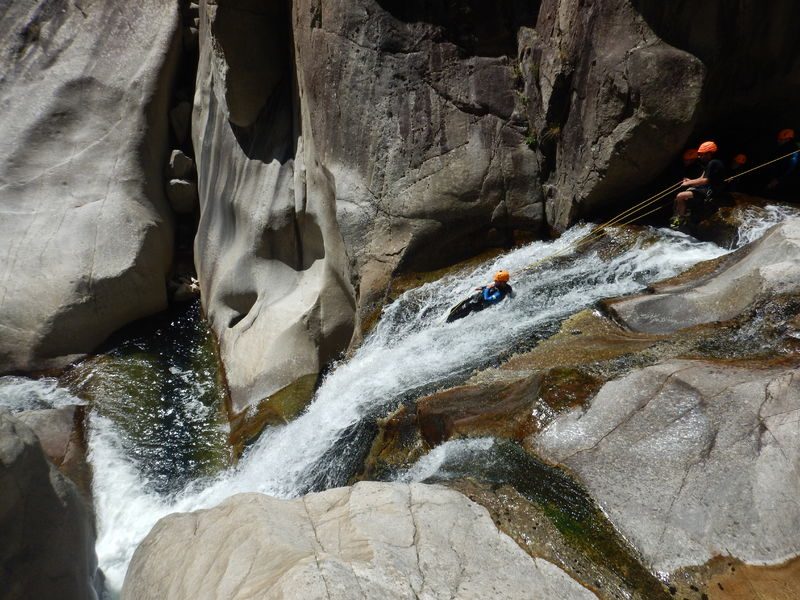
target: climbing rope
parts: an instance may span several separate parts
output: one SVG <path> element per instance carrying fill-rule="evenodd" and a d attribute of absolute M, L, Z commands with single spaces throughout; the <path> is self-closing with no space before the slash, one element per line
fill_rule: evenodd
<path fill-rule="evenodd" d="M 553 253 L 539 259 L 520 269 L 519 272 L 529 272 L 544 262 L 578 249 L 583 245 L 593 243 L 606 235 L 607 230 L 617 225 L 628 225 L 635 221 L 660 210 L 664 207 L 660 202 L 665 197 L 676 191 L 684 184 L 680 181 L 651 196 L 639 203 L 627 209 L 610 220 L 594 228 L 588 233 Z M 765 162 L 752 168 L 725 179 L 726 183 L 785 159 L 800 152 L 800 148 L 784 155 Z M 639 212 L 658 202 L 656 207 L 643 213 Z"/>

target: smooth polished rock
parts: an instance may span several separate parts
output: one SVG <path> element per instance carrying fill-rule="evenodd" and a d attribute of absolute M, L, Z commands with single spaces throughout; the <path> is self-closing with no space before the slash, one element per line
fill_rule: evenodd
<path fill-rule="evenodd" d="M 496 598 L 540 600 L 577 600 L 597 597 L 548 561 L 530 558 L 513 540 L 498 530 L 486 510 L 457 492 L 437 486 L 361 482 L 352 487 L 334 489 L 293 500 L 281 500 L 258 494 L 239 494 L 210 510 L 171 515 L 158 522 L 135 552 L 122 592 L 122 600 L 222 598 L 229 599 L 304 599 L 315 598 L 346 599 L 473 599 Z"/>
<path fill-rule="evenodd" d="M 663 334 L 696 325 L 734 319 L 757 301 L 770 296 L 800 293 L 800 219 L 794 218 L 778 225 L 751 246 L 721 260 L 717 267 L 697 278 L 679 276 L 673 283 L 669 281 L 652 286 L 652 293 L 612 301 L 608 305 L 620 321 L 635 331 Z"/>
<path fill-rule="evenodd" d="M 566 466 L 577 474 L 620 532 L 641 552 L 646 562 L 656 571 L 670 572 L 682 566 L 699 565 L 718 555 L 734 557 L 749 563 L 779 563 L 800 554 L 800 474 L 800 432 L 796 424 L 800 413 L 800 371 L 797 367 L 765 364 L 676 360 L 639 370 L 604 386 L 586 410 L 576 410 L 558 418 L 534 439 L 534 449 L 546 459 Z"/>
<path fill-rule="evenodd" d="M 122 325 L 167 307 L 165 281 L 172 257 L 171 215 L 162 184 L 167 155 L 168 102 L 179 49 L 177 4 L 153 0 L 129 3 L 107 2 L 67 3 L 32 1 L 6 3 L 0 14 L 0 168 L 0 372 L 21 371 L 65 364 L 74 355 L 89 352 Z"/>

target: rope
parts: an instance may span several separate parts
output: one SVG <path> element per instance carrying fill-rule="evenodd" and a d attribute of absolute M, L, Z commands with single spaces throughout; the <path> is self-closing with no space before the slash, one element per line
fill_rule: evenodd
<path fill-rule="evenodd" d="M 737 178 L 745 175 L 769 165 L 789 157 L 800 152 L 800 148 L 789 153 L 774 159 L 752 168 L 743 172 L 730 177 L 725 180 L 726 183 L 732 181 Z"/>
<path fill-rule="evenodd" d="M 603 237 L 608 229 L 619 224 L 626 225 L 664 208 L 660 204 L 654 208 L 642 214 L 637 213 L 667 196 L 678 189 L 683 185 L 682 181 L 674 184 L 617 215 L 610 220 L 596 227 L 580 238 L 557 251 L 533 262 L 518 271 L 523 273 L 532 270 L 542 263 L 577 249 L 585 243 L 592 243 Z M 800 148 L 784 155 L 763 163 L 752 168 L 725 179 L 726 183 L 780 161 L 800 152 Z"/>

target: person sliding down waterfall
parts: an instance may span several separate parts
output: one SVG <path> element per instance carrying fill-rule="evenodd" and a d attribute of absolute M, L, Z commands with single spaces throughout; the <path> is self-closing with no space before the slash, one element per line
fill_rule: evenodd
<path fill-rule="evenodd" d="M 670 223 L 672 229 L 677 229 L 686 224 L 688 215 L 687 202 L 693 200 L 698 204 L 698 208 L 703 208 L 705 203 L 711 202 L 715 197 L 719 197 L 724 190 L 725 167 L 722 161 L 714 158 L 718 148 L 714 141 L 707 141 L 702 143 L 698 149 L 698 157 L 704 168 L 702 174 L 697 179 L 683 178 L 682 185 L 685 189 L 676 195 L 674 207 L 674 215 Z"/>
<path fill-rule="evenodd" d="M 478 312 L 490 306 L 497 304 L 507 297 L 513 297 L 514 295 L 511 285 L 508 283 L 510 278 L 509 272 L 505 270 L 500 270 L 495 275 L 492 283 L 488 285 L 477 288 L 475 293 L 455 306 L 450 310 L 446 319 L 448 323 L 462 318 L 474 312 Z"/>

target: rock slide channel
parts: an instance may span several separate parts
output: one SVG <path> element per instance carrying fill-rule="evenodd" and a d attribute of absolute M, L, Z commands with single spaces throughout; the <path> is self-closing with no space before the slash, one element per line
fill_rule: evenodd
<path fill-rule="evenodd" d="M 651 282 L 670 277 L 699 262 L 716 258 L 732 251 L 664 229 L 643 228 L 616 232 L 627 238 L 622 250 L 609 259 L 594 251 L 566 254 L 515 280 L 516 297 L 500 309 L 481 312 L 449 325 L 443 319 L 451 303 L 487 280 L 498 267 L 518 272 L 535 261 L 562 249 L 589 231 L 589 225 L 576 226 L 554 242 L 535 242 L 488 261 L 470 271 L 453 274 L 409 291 L 385 309 L 377 326 L 353 356 L 332 367 L 306 411 L 287 425 L 268 428 L 246 451 L 238 465 L 208 478 L 195 480 L 175 492 L 155 491 L 136 455 L 110 419 L 94 412 L 90 416 L 90 458 L 94 472 L 93 484 L 98 523 L 98 557 L 111 589 L 120 589 L 133 551 L 159 518 L 171 513 L 210 508 L 236 493 L 255 492 L 289 498 L 346 484 L 358 469 L 371 441 L 373 422 L 402 401 L 412 400 L 443 386 L 461 382 L 475 370 L 497 363 L 511 352 L 528 347 L 555 332 L 562 320 L 602 299 L 640 291 Z M 65 391 L 43 380 L 27 384 L 23 398 L 18 384 L 0 378 L 0 403 L 8 406 L 37 395 L 39 403 L 63 404 Z M 758 238 L 768 227 L 786 216 L 785 210 L 772 210 L 751 215 L 740 231 L 740 245 Z M 424 479 L 436 470 L 429 465 L 406 474 L 405 479 Z M 147 444 L 169 445 L 170 436 L 154 436 Z"/>

